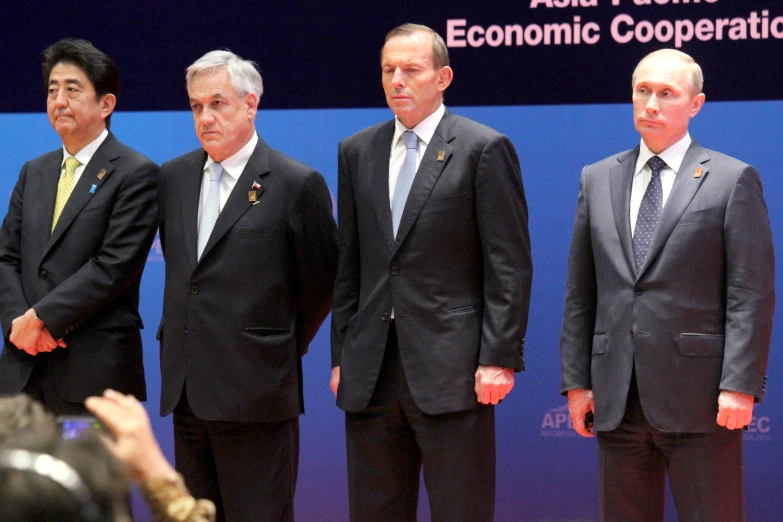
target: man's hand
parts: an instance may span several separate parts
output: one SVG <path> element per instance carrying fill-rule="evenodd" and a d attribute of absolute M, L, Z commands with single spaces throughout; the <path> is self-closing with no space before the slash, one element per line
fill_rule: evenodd
<path fill-rule="evenodd" d="M 145 409 L 134 397 L 111 390 L 106 390 L 102 397 L 89 397 L 84 404 L 104 425 L 111 433 L 115 439 L 105 441 L 115 457 L 125 465 L 134 480 L 141 483 L 151 478 L 166 477 L 174 474 L 174 470 L 164 456 L 153 434 L 149 419 Z"/>
<path fill-rule="evenodd" d="M 722 390 L 718 398 L 718 403 L 719 411 L 717 417 L 717 424 L 725 427 L 731 430 L 744 428 L 751 422 L 754 403 L 754 396 L 734 391 Z"/>
<path fill-rule="evenodd" d="M 25 314 L 13 320 L 11 329 L 10 342 L 18 348 L 33 356 L 37 354 L 41 345 L 39 339 L 44 328 L 43 322 L 38 319 L 34 310 L 31 307 Z M 45 342 L 43 346 L 49 346 Z M 52 351 L 50 349 L 44 351 Z"/>
<path fill-rule="evenodd" d="M 340 366 L 335 366 L 332 370 L 330 382 L 330 387 L 336 397 L 340 379 Z"/>
<path fill-rule="evenodd" d="M 495 405 L 507 395 L 512 389 L 514 385 L 514 372 L 512 369 L 494 366 L 479 365 L 475 375 L 475 383 L 474 390 L 476 394 L 478 402 L 485 404 L 491 404 Z"/>
<path fill-rule="evenodd" d="M 582 436 L 587 437 L 595 437 L 592 428 L 589 431 L 585 426 L 585 417 L 588 412 L 594 412 L 594 399 L 592 390 L 588 389 L 581 388 L 568 390 L 567 394 L 568 402 L 568 408 L 575 431 Z"/>
<path fill-rule="evenodd" d="M 54 340 L 50 333 L 46 327 L 44 327 L 39 337 L 38 344 L 38 352 L 50 352 L 58 347 L 63 347 L 63 348 L 67 346 L 63 339 L 58 340 Z"/>

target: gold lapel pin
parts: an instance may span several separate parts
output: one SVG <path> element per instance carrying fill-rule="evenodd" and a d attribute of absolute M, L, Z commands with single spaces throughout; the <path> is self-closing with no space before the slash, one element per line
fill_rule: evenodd
<path fill-rule="evenodd" d="M 101 169 L 97 176 L 98 179 L 101 180 L 106 176 L 107 172 L 105 169 Z"/>
<path fill-rule="evenodd" d="M 254 190 L 250 190 L 252 191 L 248 191 L 248 201 L 253 203 L 257 202 L 257 192 Z"/>
<path fill-rule="evenodd" d="M 694 178 L 699 178 L 701 177 L 703 172 L 703 168 L 699 167 L 695 169 L 694 174 Z"/>
<path fill-rule="evenodd" d="M 438 153 L 437 157 L 437 161 L 441 162 L 444 161 L 446 152 L 445 150 L 440 150 Z"/>

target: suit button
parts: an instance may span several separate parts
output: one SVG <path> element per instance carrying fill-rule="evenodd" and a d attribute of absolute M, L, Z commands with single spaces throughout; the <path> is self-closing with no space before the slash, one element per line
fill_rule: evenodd
<path fill-rule="evenodd" d="M 643 290 L 640 289 L 636 289 L 635 292 L 636 295 L 639 296 L 643 294 Z"/>
<path fill-rule="evenodd" d="M 39 277 L 42 279 L 46 279 L 48 275 L 47 271 L 45 270 L 41 270 L 39 273 Z"/>
<path fill-rule="evenodd" d="M 393 275 L 397 275 L 399 271 L 398 268 L 399 267 L 393 266 L 391 269 L 391 274 Z"/>
<path fill-rule="evenodd" d="M 198 286 L 194 286 L 196 285 L 192 286 L 191 291 L 192 295 L 196 295 L 199 293 L 199 289 Z"/>
<path fill-rule="evenodd" d="M 387 313 L 383 313 L 382 317 L 381 315 L 381 320 L 385 322 L 386 320 L 387 322 L 389 318 L 389 314 Z"/>

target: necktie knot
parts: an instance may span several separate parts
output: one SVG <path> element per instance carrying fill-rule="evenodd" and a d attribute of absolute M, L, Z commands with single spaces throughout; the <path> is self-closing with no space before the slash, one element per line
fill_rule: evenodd
<path fill-rule="evenodd" d="M 405 131 L 402 135 L 407 150 L 414 149 L 418 150 L 418 136 L 412 131 Z"/>
<path fill-rule="evenodd" d="M 79 160 L 72 156 L 65 159 L 65 176 L 75 176 L 75 170 L 82 164 Z"/>
<path fill-rule="evenodd" d="M 651 170 L 653 175 L 660 175 L 661 171 L 667 166 L 664 160 L 663 160 L 657 155 L 650 158 L 647 163 Z"/>
<path fill-rule="evenodd" d="M 219 182 L 222 176 L 223 172 L 223 166 L 219 163 L 216 162 L 211 164 L 210 169 L 210 181 L 213 182 L 217 181 Z"/>

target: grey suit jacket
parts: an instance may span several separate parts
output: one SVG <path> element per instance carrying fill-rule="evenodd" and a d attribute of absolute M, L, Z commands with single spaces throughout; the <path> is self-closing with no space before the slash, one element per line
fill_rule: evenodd
<path fill-rule="evenodd" d="M 432 415 L 478 407 L 473 380 L 478 363 L 523 370 L 524 337 L 527 323 L 532 274 L 527 208 L 517 154 L 508 138 L 485 126 L 446 111 L 423 156 L 407 200 L 396 239 L 393 234 L 388 185 L 389 158 L 394 130 L 394 120 L 373 126 L 343 140 L 339 147 L 338 193 L 339 259 L 332 319 L 332 365 L 342 367 L 337 402 L 345 411 L 361 411 L 370 401 L 381 366 L 393 306 L 402 363 L 413 396 L 420 409 Z"/>
<path fill-rule="evenodd" d="M 759 176 L 754 168 L 735 159 L 692 143 L 685 157 L 664 208 L 647 257 L 638 274 L 635 269 L 630 224 L 630 192 L 639 147 L 584 167 L 570 252 L 567 289 L 561 340 L 561 392 L 576 388 L 591 388 L 595 396 L 595 430 L 606 431 L 616 428 L 622 418 L 634 366 L 643 410 L 653 427 L 666 432 L 710 432 L 716 430 L 717 398 L 721 389 L 737 391 L 763 398 L 774 305 L 774 255 L 769 221 Z"/>

